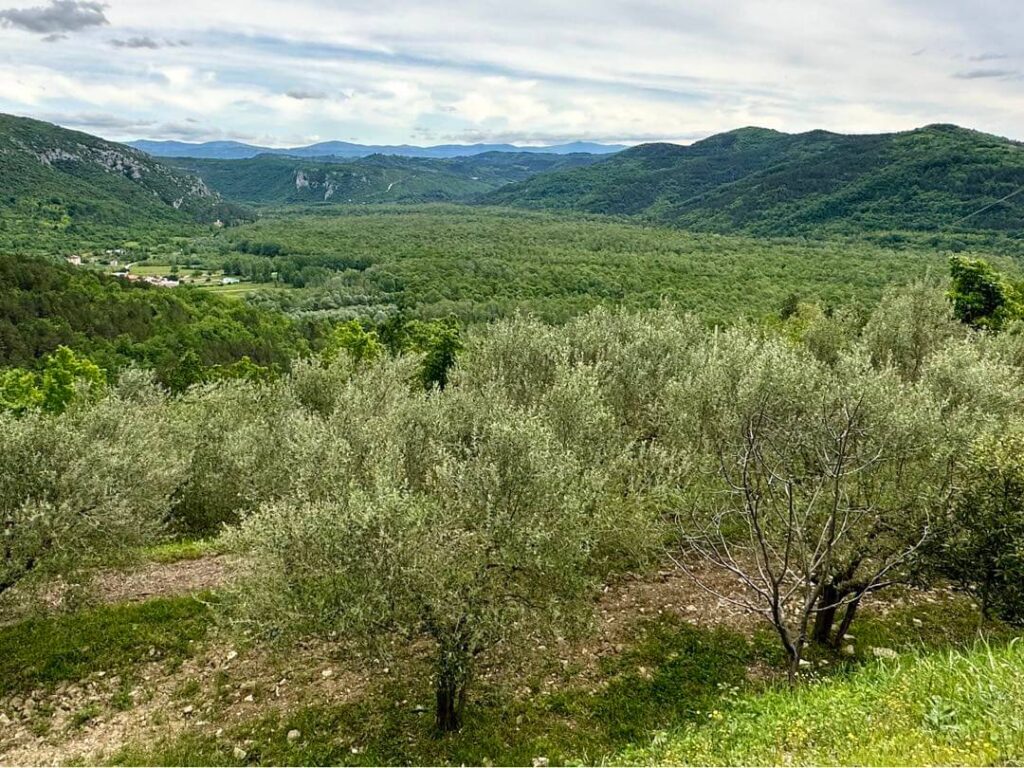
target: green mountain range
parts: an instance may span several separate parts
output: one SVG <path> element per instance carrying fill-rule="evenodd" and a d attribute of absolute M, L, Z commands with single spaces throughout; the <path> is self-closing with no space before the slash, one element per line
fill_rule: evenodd
<path fill-rule="evenodd" d="M 134 223 L 168 226 L 236 219 L 242 213 L 234 206 L 225 204 L 201 179 L 126 146 L 36 120 L 0 114 L 0 229 L 44 238 L 65 235 L 70 239 L 112 227 L 122 228 Z"/>
<path fill-rule="evenodd" d="M 655 223 L 696 230 L 782 236 L 903 232 L 979 232 L 1013 238 L 1024 237 L 1024 144 L 950 125 L 934 125 L 907 132 L 873 135 L 845 135 L 819 131 L 791 135 L 760 128 L 742 128 L 689 145 L 644 144 L 613 155 L 492 152 L 456 158 L 424 158 L 378 155 L 354 159 L 330 158 L 308 159 L 268 155 L 242 160 L 179 158 L 157 160 L 133 148 L 34 120 L 0 115 L 0 242 L 19 250 L 50 250 L 78 242 L 100 242 L 113 231 L 128 239 L 201 222 L 233 223 L 251 216 L 241 204 L 362 204 L 447 201 L 631 216 Z"/>
<path fill-rule="evenodd" d="M 326 158 L 311 160 L 273 155 L 262 155 L 251 159 L 233 160 L 186 158 L 169 158 L 164 161 L 200 177 L 228 200 L 254 204 L 325 203 L 359 203 L 466 201 L 510 183 L 523 180 L 542 172 L 583 167 L 598 161 L 600 156 L 586 153 L 564 154 L 489 152 L 470 156 L 444 159 L 406 157 L 380 154 L 358 159 Z"/>
<path fill-rule="evenodd" d="M 640 216 L 659 223 L 708 231 L 787 235 L 826 231 L 852 233 L 904 230 L 930 231 L 943 228 L 1020 234 L 1024 227 L 1024 144 L 950 125 L 932 125 L 914 131 L 875 135 L 844 135 L 820 131 L 792 135 L 759 128 L 745 128 L 717 135 L 689 146 L 654 144 L 640 145 L 584 168 L 542 174 L 484 195 L 479 201 L 490 204 Z"/>
<path fill-rule="evenodd" d="M 217 141 L 198 143 L 169 141 L 135 140 L 127 144 L 157 157 L 179 157 L 232 160 L 254 158 L 261 155 L 276 155 L 319 160 L 329 157 L 339 160 L 359 158 L 377 154 L 396 156 L 434 158 L 454 158 L 496 152 L 508 153 L 579 154 L 609 154 L 625 149 L 625 145 L 614 145 L 583 141 L 543 146 L 520 146 L 502 143 L 449 144 L 424 147 L 405 144 L 399 145 L 366 145 L 340 141 L 328 141 L 300 147 L 279 148 L 251 145 L 233 141 Z"/>

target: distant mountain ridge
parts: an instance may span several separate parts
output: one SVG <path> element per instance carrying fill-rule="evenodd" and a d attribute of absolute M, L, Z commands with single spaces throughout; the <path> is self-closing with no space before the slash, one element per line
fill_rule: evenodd
<path fill-rule="evenodd" d="M 152 225 L 222 220 L 226 224 L 252 215 L 234 202 L 269 204 L 418 202 L 445 201 L 631 216 L 647 222 L 704 231 L 772 236 L 814 236 L 943 231 L 996 234 L 1024 242 L 1024 144 L 952 125 L 930 125 L 909 132 L 849 136 L 820 130 L 792 135 L 754 126 L 719 134 L 687 146 L 659 143 L 640 145 L 609 155 L 490 151 L 451 159 L 384 155 L 348 158 L 338 156 L 303 158 L 269 153 L 245 160 L 186 158 L 160 160 L 137 149 L 31 119 L 0 115 L 0 226 L 35 248 L 105 227 L 141 235 Z"/>
<path fill-rule="evenodd" d="M 199 143 L 172 141 L 155 141 L 142 139 L 126 143 L 155 157 L 187 157 L 207 159 L 251 159 L 262 154 L 281 155 L 304 158 L 359 158 L 377 154 L 410 157 L 443 158 L 463 157 L 492 152 L 557 154 L 610 154 L 626 149 L 626 145 L 593 143 L 580 141 L 549 146 L 518 146 L 511 144 L 448 144 L 423 147 L 410 145 L 365 145 L 340 141 L 332 141 L 291 148 L 272 148 L 231 141 L 218 141 Z"/>
<path fill-rule="evenodd" d="M 220 193 L 225 199 L 248 204 L 434 202 L 465 202 L 509 183 L 522 180 L 541 172 L 585 166 L 598 161 L 600 156 L 589 154 L 559 154 L 488 152 L 469 156 L 450 158 L 428 158 L 376 155 L 360 158 L 309 159 L 265 154 L 249 159 L 229 160 L 194 158 L 166 158 L 165 162 L 201 177 L 209 187 Z"/>
<path fill-rule="evenodd" d="M 926 231 L 956 224 L 963 229 L 1005 232 L 1012 236 L 1024 236 L 1024 144 L 952 125 L 931 125 L 916 130 L 877 135 L 845 135 L 820 130 L 792 135 L 753 126 L 723 133 L 690 145 L 648 144 L 631 148 L 587 167 L 537 175 L 483 195 L 479 202 L 498 205 L 638 216 L 661 224 L 719 232 L 745 232 L 764 235 L 789 235 L 822 232 L 851 233 L 902 230 Z"/>

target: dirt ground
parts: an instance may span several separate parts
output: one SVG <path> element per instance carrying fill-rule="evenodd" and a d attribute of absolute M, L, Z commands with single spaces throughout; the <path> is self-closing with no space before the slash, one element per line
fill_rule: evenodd
<path fill-rule="evenodd" d="M 366 658 L 333 644 L 303 644 L 285 653 L 236 646 L 215 635 L 200 652 L 177 667 L 157 659 L 143 662 L 124 676 L 99 672 L 88 679 L 59 685 L 56 689 L 0 699 L 0 765 L 57 765 L 74 761 L 99 762 L 128 742 L 141 743 L 191 730 L 219 737 L 226 727 L 273 710 L 287 711 L 317 702 L 340 703 L 360 696 L 383 675 L 399 673 L 394 662 Z M 483 660 L 482 678 L 515 680 L 517 665 L 525 668 L 544 659 L 552 672 L 545 678 L 545 690 L 568 684 L 592 688 L 600 685 L 599 661 L 623 652 L 639 621 L 669 614 L 700 627 L 723 626 L 749 633 L 760 620 L 696 584 L 694 580 L 677 569 L 667 569 L 645 578 L 627 578 L 605 588 L 597 606 L 595 630 L 581 640 L 562 640 L 549 649 L 538 639 L 533 653 L 519 654 L 509 670 L 508 659 Z M 149 563 L 127 573 L 109 572 L 97 575 L 94 585 L 98 598 L 107 602 L 127 602 L 206 591 L 223 585 L 231 572 L 231 562 L 221 555 L 166 564 Z M 715 570 L 702 570 L 697 576 L 720 594 L 740 596 L 740 584 Z M 407 663 L 425 665 L 429 648 L 425 644 L 407 653 Z M 574 670 L 571 675 L 558 674 L 559 663 Z M 244 751 L 246 744 L 232 745 Z"/>
<path fill-rule="evenodd" d="M 187 594 L 215 589 L 223 584 L 228 576 L 231 561 L 228 556 L 218 555 L 190 560 L 185 560 L 169 563 L 148 563 L 128 572 L 118 571 L 101 572 L 94 580 L 93 587 L 99 600 L 109 603 L 137 602 L 155 598 Z"/>

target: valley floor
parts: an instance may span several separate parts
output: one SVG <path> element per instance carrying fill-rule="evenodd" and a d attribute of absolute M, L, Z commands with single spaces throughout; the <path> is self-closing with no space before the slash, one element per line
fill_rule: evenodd
<path fill-rule="evenodd" d="M 430 648 L 424 643 L 377 658 L 361 656 L 338 644 L 312 643 L 270 650 L 257 642 L 241 643 L 213 620 L 217 589 L 231 574 L 231 559 L 204 548 L 183 548 L 125 573 L 100 574 L 87 607 L 55 609 L 44 615 L 11 619 L 0 630 L 0 764 L 64 764 L 81 761 L 129 764 L 534 764 L 543 758 L 552 763 L 1005 763 L 1024 758 L 1024 730 L 1019 715 L 1024 699 L 1024 651 L 998 626 L 979 631 L 976 613 L 964 598 L 949 591 L 903 592 L 876 601 L 855 629 L 851 652 L 814 658 L 797 692 L 785 688 L 781 655 L 769 631 L 673 570 L 658 571 L 605 587 L 592 632 L 549 648 L 539 644 L 513 658 L 489 658 L 475 684 L 462 733 L 438 739 L 431 734 Z"/>

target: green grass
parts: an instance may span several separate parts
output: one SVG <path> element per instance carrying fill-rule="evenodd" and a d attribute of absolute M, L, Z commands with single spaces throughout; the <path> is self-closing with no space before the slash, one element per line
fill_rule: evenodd
<path fill-rule="evenodd" d="M 530 667 L 528 672 L 505 681 L 481 682 L 474 688 L 462 732 L 439 738 L 433 733 L 429 671 L 421 666 L 375 681 L 365 696 L 347 704 L 323 704 L 227 725 L 222 738 L 195 732 L 152 743 L 129 745 L 114 757 L 115 763 L 173 765 L 235 764 L 234 747 L 251 740 L 246 761 L 263 764 L 526 764 L 543 755 L 553 764 L 661 760 L 655 749 L 668 749 L 669 739 L 696 738 L 753 702 L 772 699 L 780 707 L 792 697 L 799 701 L 823 688 L 818 678 L 856 687 L 879 670 L 870 647 L 883 646 L 924 658 L 947 658 L 951 647 L 969 648 L 978 638 L 977 616 L 965 599 L 953 598 L 936 603 L 895 609 L 883 616 L 866 614 L 855 625 L 857 656 L 850 658 L 818 652 L 812 657 L 828 660 L 795 692 L 775 687 L 782 678 L 783 658 L 775 637 L 765 628 L 748 637 L 729 631 L 700 629 L 675 619 L 664 618 L 642 624 L 632 645 L 618 656 L 607 658 L 582 681 L 577 667 Z M 999 648 L 1013 634 L 998 625 L 986 633 Z M 916 753 L 885 752 L 895 762 L 915 762 Z M 777 676 L 747 675 L 751 668 L 778 671 Z M 290 744 L 285 737 L 290 729 L 300 730 L 303 738 Z M 552 674 L 562 681 L 552 688 L 543 682 Z M 698 762 L 720 760 L 701 752 Z M 861 698 L 870 704 L 872 692 L 866 687 Z M 673 752 L 666 761 L 684 760 L 681 753 Z"/>
<path fill-rule="evenodd" d="M 79 680 L 95 672 L 125 669 L 144 661 L 181 659 L 191 656 L 210 627 L 209 607 L 192 596 L 154 600 L 136 604 L 108 605 L 71 614 L 29 619 L 0 629 L 0 695 L 25 692 L 41 687 L 49 687 L 61 682 Z"/>
<path fill-rule="evenodd" d="M 144 276 L 166 276 L 172 274 L 173 268 L 168 264 L 140 263 L 133 263 L 128 270 L 133 274 Z M 110 271 L 117 271 L 124 267 L 112 267 Z M 182 270 L 181 274 L 185 274 L 185 270 Z"/>
<path fill-rule="evenodd" d="M 546 693 L 540 691 L 545 674 L 538 672 L 512 683 L 512 687 L 526 686 L 530 691 L 510 700 L 508 684 L 478 684 L 467 707 L 465 724 L 461 733 L 437 738 L 432 729 L 431 692 L 425 675 L 415 686 L 405 678 L 384 683 L 373 695 L 353 703 L 332 706 L 329 702 L 283 715 L 276 714 L 228 728 L 223 738 L 189 734 L 152 745 L 129 746 L 113 758 L 119 764 L 193 765 L 234 763 L 233 746 L 251 738 L 250 760 L 264 764 L 530 764 L 535 757 L 545 756 L 553 763 L 577 761 L 595 762 L 655 730 L 686 722 L 700 721 L 725 692 L 743 686 L 748 664 L 775 657 L 775 648 L 728 631 L 706 631 L 667 618 L 646 625 L 634 647 L 600 665 L 599 681 L 585 687 L 569 684 L 566 688 Z M 296 728 L 304 735 L 298 742 L 288 743 L 286 733 Z"/>
<path fill-rule="evenodd" d="M 86 706 L 74 713 L 71 718 L 70 723 L 71 728 L 80 728 L 96 718 L 101 714 L 102 710 L 98 704 L 94 703 Z"/>
<path fill-rule="evenodd" d="M 196 540 L 186 539 L 182 540 L 167 542 L 147 548 L 143 553 L 144 558 L 151 561 L 161 563 L 172 563 L 185 560 L 195 560 L 209 555 L 216 554 L 220 551 L 216 540 L 210 539 L 200 539 Z"/>
<path fill-rule="evenodd" d="M 658 734 L 649 745 L 623 751 L 612 759 L 617 763 L 686 764 L 706 765 L 819 764 L 859 765 L 954 764 L 975 765 L 1020 764 L 1024 750 L 1024 645 L 1013 642 L 995 647 L 980 642 L 973 650 L 912 654 L 893 662 L 872 664 L 847 677 L 839 677 L 789 690 L 782 688 L 766 693 L 744 696 L 729 707 L 711 714 L 703 725 Z"/>
<path fill-rule="evenodd" d="M 980 615 L 964 595 L 952 595 L 933 603 L 917 603 L 891 609 L 884 617 L 868 614 L 855 621 L 851 631 L 858 647 L 886 646 L 898 649 L 938 650 L 954 646 L 964 649 L 982 638 L 996 642 L 1008 641 L 1018 634 L 1013 628 L 997 622 L 980 623 Z"/>

